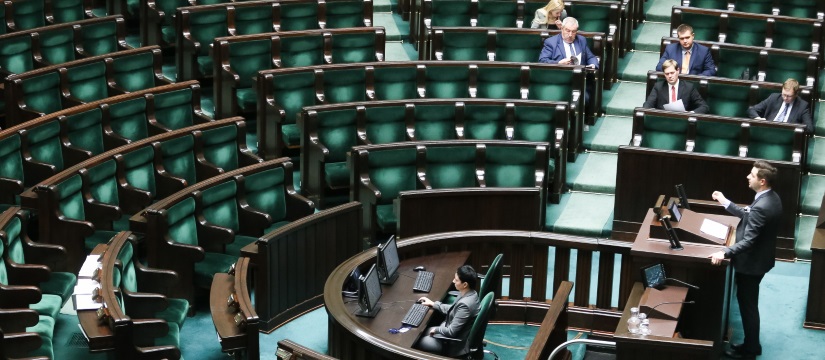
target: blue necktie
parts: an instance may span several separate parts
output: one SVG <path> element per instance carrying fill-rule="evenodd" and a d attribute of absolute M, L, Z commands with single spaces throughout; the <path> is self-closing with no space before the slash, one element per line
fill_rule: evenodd
<path fill-rule="evenodd" d="M 576 56 L 577 55 L 575 51 L 572 43 L 570 43 L 569 45 L 571 56 L 575 59 L 571 61 L 573 65 L 578 65 L 578 62 Z"/>
<path fill-rule="evenodd" d="M 779 122 L 784 122 L 785 120 L 785 115 L 788 109 L 788 104 L 787 104 L 783 102 L 782 109 L 778 116 L 776 117 L 774 121 Z"/>

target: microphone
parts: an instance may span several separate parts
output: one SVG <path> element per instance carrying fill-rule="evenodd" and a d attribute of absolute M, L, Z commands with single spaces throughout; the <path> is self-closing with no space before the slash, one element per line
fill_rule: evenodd
<path fill-rule="evenodd" d="M 662 305 L 673 304 L 695 304 L 695 301 L 671 301 L 667 302 L 663 302 L 658 304 L 651 308 L 650 309 L 648 313 L 652 313 L 656 308 Z M 648 319 L 651 316 L 647 316 Z"/>
<path fill-rule="evenodd" d="M 668 236 L 671 250 L 683 250 L 677 234 L 672 226 L 670 222 L 670 215 L 662 216 L 662 222 Z"/>
<path fill-rule="evenodd" d="M 671 280 L 682 284 L 697 290 L 699 290 L 699 287 L 685 282 L 674 278 L 666 278 L 666 280 Z"/>

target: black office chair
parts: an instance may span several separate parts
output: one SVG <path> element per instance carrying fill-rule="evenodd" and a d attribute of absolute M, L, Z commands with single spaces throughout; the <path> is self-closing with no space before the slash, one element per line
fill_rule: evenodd
<path fill-rule="evenodd" d="M 471 327 L 467 340 L 469 343 L 469 352 L 458 356 L 457 358 L 471 360 L 480 360 L 484 359 L 484 354 L 489 353 L 497 360 L 499 359 L 495 353 L 489 350 L 485 350 L 484 347 L 486 344 L 484 337 L 491 312 L 495 307 L 494 300 L 495 292 L 489 292 L 481 301 L 479 311 Z M 446 341 L 460 341 L 462 339 L 450 338 L 436 333 L 435 338 Z"/>

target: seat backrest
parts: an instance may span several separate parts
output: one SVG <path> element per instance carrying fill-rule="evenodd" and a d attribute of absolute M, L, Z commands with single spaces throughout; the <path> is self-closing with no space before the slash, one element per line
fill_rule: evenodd
<path fill-rule="evenodd" d="M 0 238 L 3 238 L 0 242 L 0 247 L 6 246 L 6 257 L 13 262 L 19 264 L 26 264 L 25 257 L 23 240 L 24 234 L 23 221 L 17 216 L 12 216 L 0 230 Z M 3 263 L 3 251 L 0 249 L 0 263 Z M 0 283 L 7 284 L 9 281 L 0 279 Z"/>
<path fill-rule="evenodd" d="M 511 0 L 487 0 L 477 2 L 477 22 L 476 26 L 487 27 L 492 27 L 509 28 L 516 27 L 517 23 L 519 8 L 521 5 L 519 2 Z"/>
<path fill-rule="evenodd" d="M 77 58 L 75 50 L 74 38 L 75 32 L 71 27 L 65 26 L 48 27 L 37 32 L 39 39 L 39 44 L 40 52 L 46 62 L 50 64 L 60 64 L 71 61 L 76 60 Z M 117 52 L 117 49 L 112 50 Z"/>
<path fill-rule="evenodd" d="M 280 36 L 276 35 L 276 43 L 280 44 L 280 58 L 282 67 L 299 67 L 304 66 L 319 65 L 324 63 L 324 39 L 322 33 L 314 33 L 301 36 Z"/>
<path fill-rule="evenodd" d="M 411 66 L 405 66 L 403 67 L 383 67 L 374 69 L 374 87 L 376 100 L 388 100 L 411 99 L 417 97 L 416 92 L 416 83 L 417 75 L 416 68 Z"/>
<path fill-rule="evenodd" d="M 430 146 L 426 147 L 426 178 L 431 186 L 435 189 L 444 188 L 452 188 L 477 187 L 476 174 L 476 148 L 473 143 L 461 146 Z"/>
<path fill-rule="evenodd" d="M 495 56 L 496 61 L 523 62 L 536 62 L 539 56 L 536 51 L 543 45 L 544 37 L 538 32 L 527 33 L 511 31 L 496 31 Z"/>
<path fill-rule="evenodd" d="M 244 176 L 244 196 L 248 204 L 254 208 L 268 214 L 272 217 L 273 222 L 277 222 L 286 219 L 287 214 L 286 203 L 286 191 L 287 181 L 292 181 L 286 176 L 286 172 L 282 166 L 271 169 Z"/>
<path fill-rule="evenodd" d="M 0 71 L 11 74 L 17 74 L 32 70 L 34 69 L 32 36 L 29 32 L 22 35 L 7 35 L 0 38 Z"/>
<path fill-rule="evenodd" d="M 34 160 L 55 166 L 54 171 L 61 171 L 64 167 L 64 161 L 61 147 L 60 132 L 60 125 L 58 121 L 54 120 L 43 124 L 40 126 L 28 129 L 25 143 L 23 145 L 24 149 L 28 150 Z M 44 179 L 36 179 L 39 181 Z"/>
<path fill-rule="evenodd" d="M 497 291 L 501 282 L 503 262 L 501 262 L 504 254 L 498 254 L 490 265 L 485 276 L 481 281 L 478 292 L 479 296 L 484 297 L 489 293 Z"/>
<path fill-rule="evenodd" d="M 498 67 L 491 64 L 487 64 L 478 67 L 478 73 L 476 77 L 477 98 L 508 99 L 519 99 L 521 95 L 521 79 L 522 71 L 520 68 L 511 66 L 503 67 Z"/>
<path fill-rule="evenodd" d="M 326 147 L 329 151 L 326 162 L 346 162 L 346 154 L 353 146 L 357 145 L 357 138 L 356 121 L 357 113 L 355 109 L 343 109 L 336 111 L 322 111 L 313 114 L 313 124 L 315 125 L 318 141 Z M 367 127 L 369 136 L 369 127 Z M 383 120 L 383 117 L 378 117 Z"/>
<path fill-rule="evenodd" d="M 236 34 L 241 35 L 265 33 L 275 31 L 273 24 L 277 20 L 273 18 L 272 10 L 273 6 L 272 3 L 257 3 L 252 6 L 243 6 L 236 3 L 234 19 Z"/>
<path fill-rule="evenodd" d="M 84 200 L 82 190 L 82 180 L 80 175 L 76 174 L 60 183 L 54 185 L 54 193 L 57 197 L 58 207 L 58 214 L 74 220 L 86 220 L 85 213 Z"/>
<path fill-rule="evenodd" d="M 739 0 L 733 0 L 734 6 L 734 10 L 738 12 L 752 13 L 759 14 L 772 14 L 772 10 L 776 1 L 774 0 L 749 0 L 745 1 Z"/>
<path fill-rule="evenodd" d="M 470 73 L 470 68 L 466 65 L 435 65 L 431 66 L 427 66 L 425 75 L 426 81 L 426 98 L 466 98 L 470 97 L 469 89 Z"/>
<path fill-rule="evenodd" d="M 113 132 L 122 137 L 134 141 L 145 138 L 149 136 L 149 131 L 146 111 L 147 103 L 145 96 L 138 98 L 120 102 L 108 104 L 104 110 L 107 121 Z M 164 125 L 167 124 L 160 122 Z"/>
<path fill-rule="evenodd" d="M 271 39 L 266 39 L 244 42 L 230 42 L 228 45 L 228 63 L 232 70 L 238 74 L 239 78 L 239 87 L 244 88 L 248 88 L 252 86 L 253 80 L 258 71 L 272 68 L 271 43 Z"/>
<path fill-rule="evenodd" d="M 22 79 L 22 95 L 20 99 L 25 105 L 27 109 L 44 114 L 55 112 L 63 108 L 62 101 L 62 96 L 60 86 L 60 75 L 56 72 L 50 72 L 41 75 Z M 12 104 L 7 103 L 7 115 Z M 6 91 L 10 91 L 7 86 Z"/>
<path fill-rule="evenodd" d="M 11 14 L 14 27 L 16 31 L 31 29 L 44 26 L 46 25 L 45 2 L 44 0 L 14 0 L 10 1 L 12 8 Z"/>
<path fill-rule="evenodd" d="M 765 42 L 767 31 L 768 23 L 765 19 L 740 16 L 732 16 L 728 18 L 727 37 L 725 41 L 735 44 L 750 46 L 765 46 Z"/>
<path fill-rule="evenodd" d="M 280 22 L 280 31 L 292 31 L 316 29 L 321 28 L 319 16 L 319 7 L 317 3 L 313 2 L 285 2 L 280 5 L 280 13 L 281 17 Z"/>
<path fill-rule="evenodd" d="M 794 139 L 794 129 L 779 128 L 764 126 L 750 126 L 750 133 L 748 145 L 748 157 L 778 161 L 792 161 Z"/>
<path fill-rule="evenodd" d="M 506 117 L 506 107 L 502 104 L 478 104 L 468 103 L 464 107 L 463 125 L 464 123 L 465 138 L 470 139 L 488 140 L 505 139 Z"/>
<path fill-rule="evenodd" d="M 11 204 L 15 202 L 14 197 L 18 192 L 23 190 L 24 176 L 23 160 L 21 146 L 21 140 L 19 134 L 12 134 L 0 140 L 0 183 L 2 183 L 2 188 L 0 188 L 0 200 L 7 204 Z"/>
<path fill-rule="evenodd" d="M 160 156 L 160 161 L 167 172 L 173 176 L 186 180 L 188 185 L 194 184 L 197 180 L 195 165 L 194 136 L 188 135 L 168 140 L 160 143 L 160 153 L 155 155 Z"/>
<path fill-rule="evenodd" d="M 328 0 L 326 3 L 326 29 L 372 26 L 373 20 L 373 0 Z"/>
<path fill-rule="evenodd" d="M 86 1 L 82 0 L 60 0 L 58 1 L 50 1 L 51 8 L 50 8 L 54 23 L 65 23 L 83 20 L 85 17 L 85 5 Z"/>
<path fill-rule="evenodd" d="M 150 146 L 145 146 L 141 148 L 122 155 L 121 162 L 123 175 L 129 185 L 139 189 L 147 191 L 153 195 L 157 194 L 156 190 L 154 162 L 154 149 Z"/>
<path fill-rule="evenodd" d="M 108 84 L 106 73 L 106 66 L 104 62 L 100 61 L 78 66 L 71 66 L 66 69 L 68 83 L 66 84 L 72 96 L 84 102 L 90 102 L 103 99 L 109 97 Z"/>
<path fill-rule="evenodd" d="M 59 117 L 65 132 L 72 146 L 91 152 L 92 156 L 100 154 L 105 150 L 103 140 L 102 113 L 99 108 L 94 108 L 87 111 Z"/>
<path fill-rule="evenodd" d="M 709 82 L 707 86 L 707 96 L 706 101 L 711 113 L 722 116 L 733 117 L 747 117 L 747 110 L 750 105 L 749 101 L 750 97 L 750 84 L 741 84 L 714 82 Z"/>
<path fill-rule="evenodd" d="M 79 27 L 79 41 L 85 54 L 92 56 L 116 52 L 120 50 L 120 41 L 126 41 L 120 36 L 125 36 L 125 22 L 121 16 L 110 16 L 112 17 L 101 18 L 97 21 L 87 23 Z"/>
<path fill-rule="evenodd" d="M 226 228 L 228 228 L 236 232 L 240 229 L 240 222 L 238 217 L 237 186 L 235 181 L 230 180 L 220 184 L 204 188 L 196 199 L 199 203 L 200 208 L 198 211 L 209 223 Z"/>
<path fill-rule="evenodd" d="M 483 61 L 487 60 L 487 48 L 488 36 L 486 31 L 478 31 L 471 28 L 466 28 L 466 30 L 445 31 L 437 29 L 433 36 L 441 38 L 442 49 L 435 49 L 443 52 L 443 60 L 450 60 L 465 61 L 476 60 Z M 533 50 L 535 53 L 535 45 Z"/>
<path fill-rule="evenodd" d="M 188 197 L 169 207 L 165 210 L 168 229 L 166 235 L 169 241 L 175 242 L 188 245 L 198 246 L 198 240 L 197 221 L 195 215 L 195 200 L 191 197 Z"/>
<path fill-rule="evenodd" d="M 495 294 L 494 292 L 490 292 L 482 298 L 478 312 L 470 330 L 470 332 L 467 339 L 472 359 L 483 359 L 483 341 L 492 308 L 495 306 L 494 302 Z"/>
<path fill-rule="evenodd" d="M 228 12 L 226 7 L 218 7 L 203 11 L 187 11 L 185 15 L 178 21 L 181 23 L 188 19 L 188 24 L 181 24 L 188 30 L 188 34 L 195 41 L 200 44 L 198 51 L 198 55 L 208 55 L 210 46 L 217 37 L 229 36 Z M 181 14 L 181 9 L 179 9 L 177 14 Z M 177 31 L 182 31 L 182 28 Z M 181 34 L 176 35 L 181 37 Z"/>
<path fill-rule="evenodd" d="M 118 56 L 113 59 L 112 73 L 112 77 L 119 87 L 131 92 L 151 88 L 160 85 L 156 80 L 156 71 L 160 72 L 160 48 L 155 51 L 148 52 L 146 51 L 126 56 Z"/>
<path fill-rule="evenodd" d="M 242 166 L 239 157 L 239 149 L 246 148 L 245 137 L 239 136 L 240 129 L 236 124 L 231 124 L 226 126 L 202 131 L 198 145 L 201 153 L 208 162 L 226 171 L 234 170 Z"/>
<path fill-rule="evenodd" d="M 415 128 L 415 136 L 416 140 L 452 140 L 457 138 L 456 127 L 456 107 L 454 103 L 448 104 L 426 104 L 416 105 L 414 110 Z"/>
<path fill-rule="evenodd" d="M 542 164 L 540 168 L 537 163 L 538 156 L 536 148 L 523 146 L 511 146 L 498 144 L 486 146 L 485 157 L 485 163 L 484 167 L 485 171 L 484 179 L 488 187 L 532 187 L 536 186 L 536 170 L 538 168 L 545 172 L 548 163 Z"/>
<path fill-rule="evenodd" d="M 737 156 L 739 150 L 741 129 L 741 124 L 736 122 L 710 121 L 704 121 L 700 120 L 696 122 L 695 152 L 733 156 Z"/>
<path fill-rule="evenodd" d="M 398 196 L 401 191 L 416 190 L 417 185 L 416 172 L 416 151 L 414 147 L 407 147 L 403 148 L 388 150 L 383 150 L 369 153 L 368 167 L 369 179 L 381 192 L 381 197 L 378 201 L 379 204 L 390 204 Z"/>
<path fill-rule="evenodd" d="M 113 205 L 119 205 L 118 187 L 117 178 L 117 165 L 115 160 L 111 159 L 94 166 L 86 168 L 85 185 L 88 189 L 88 191 L 92 198 L 102 203 Z"/>
<path fill-rule="evenodd" d="M 739 79 L 746 69 L 751 77 L 756 76 L 759 68 L 759 51 L 747 51 L 750 50 L 736 47 L 722 45 L 718 51 L 718 57 L 716 60 L 717 72 L 715 76 L 735 79 Z"/>
<path fill-rule="evenodd" d="M 362 67 L 355 67 L 357 68 L 324 71 L 324 93 L 327 103 L 336 103 L 362 101 L 366 100 L 366 70 Z M 298 109 L 298 114 L 300 113 L 300 109 Z"/>
<path fill-rule="evenodd" d="M 675 150 L 684 151 L 686 146 L 688 122 L 686 120 L 661 116 L 649 115 L 645 114 L 643 119 L 644 133 L 642 139 L 641 146 L 650 148 L 666 150 Z"/>
<path fill-rule="evenodd" d="M 152 111 L 153 118 L 165 127 L 171 130 L 175 130 L 194 125 L 194 118 L 195 106 L 193 102 L 198 100 L 192 87 L 178 90 L 153 94 Z"/>

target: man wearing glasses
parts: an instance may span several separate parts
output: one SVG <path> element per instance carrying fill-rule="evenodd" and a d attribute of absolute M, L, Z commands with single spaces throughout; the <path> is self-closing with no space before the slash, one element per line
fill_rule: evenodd
<path fill-rule="evenodd" d="M 574 17 L 568 17 L 563 20 L 562 25 L 561 34 L 553 36 L 545 40 L 538 62 L 545 63 L 567 65 L 583 65 L 589 68 L 595 69 L 599 69 L 599 60 L 588 47 L 585 37 L 578 34 L 579 23 Z M 585 102 L 589 102 L 595 87 L 594 80 L 592 74 L 588 74 L 585 95 Z"/>
<path fill-rule="evenodd" d="M 814 130 L 813 122 L 810 108 L 807 102 L 798 97 L 799 85 L 798 81 L 792 78 L 788 78 L 783 84 L 781 93 L 776 93 L 772 94 L 766 99 L 756 105 L 749 107 L 747 111 L 749 117 L 755 119 L 789 123 L 804 124 L 806 128 L 805 133 L 812 134 Z"/>
<path fill-rule="evenodd" d="M 716 67 L 708 47 L 702 45 L 694 42 L 694 34 L 693 29 L 690 25 L 682 24 L 677 28 L 677 32 L 679 43 L 668 44 L 656 67 L 656 71 L 662 71 L 662 66 L 665 61 L 669 59 L 675 59 L 682 74 L 688 74 L 708 76 L 715 76 L 716 72 Z"/>

